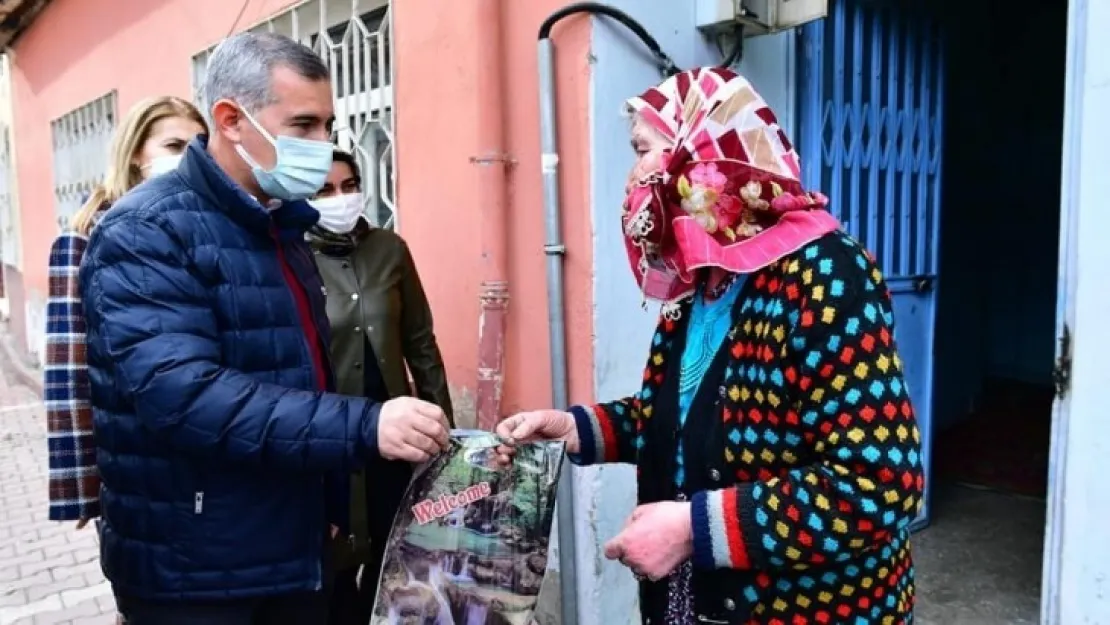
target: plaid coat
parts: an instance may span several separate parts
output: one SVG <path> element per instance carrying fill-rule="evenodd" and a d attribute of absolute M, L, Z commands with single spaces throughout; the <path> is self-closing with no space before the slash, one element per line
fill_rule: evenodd
<path fill-rule="evenodd" d="M 74 233 L 64 233 L 52 245 L 49 260 L 49 285 L 44 373 L 44 396 L 47 418 L 49 462 L 49 519 L 59 521 L 69 521 L 99 517 L 99 495 L 100 481 L 97 471 L 86 355 L 86 334 L 84 308 L 79 296 L 77 279 L 79 266 L 88 242 L 84 236 Z"/>

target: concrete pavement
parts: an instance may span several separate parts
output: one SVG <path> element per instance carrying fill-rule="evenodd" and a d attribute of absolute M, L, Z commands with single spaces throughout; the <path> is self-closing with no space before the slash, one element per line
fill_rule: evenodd
<path fill-rule="evenodd" d="M 58 523 L 47 520 L 47 461 L 46 428 L 43 407 L 37 391 L 27 386 L 27 371 L 21 371 L 6 344 L 0 347 L 0 625 L 110 625 L 115 623 L 115 608 L 110 589 L 100 570 L 95 531 L 91 525 L 78 532 L 74 523 Z"/>

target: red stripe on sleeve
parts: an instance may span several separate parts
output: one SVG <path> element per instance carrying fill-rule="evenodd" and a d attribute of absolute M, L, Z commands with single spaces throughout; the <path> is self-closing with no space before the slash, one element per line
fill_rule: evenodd
<path fill-rule="evenodd" d="M 738 492 L 735 488 L 724 489 L 721 494 L 722 516 L 721 522 L 725 528 L 732 568 L 746 570 L 751 568 L 751 562 L 744 543 L 740 521 L 739 511 Z"/>
<path fill-rule="evenodd" d="M 611 422 L 604 410 L 595 407 L 590 409 L 598 422 L 603 439 L 602 444 L 604 452 L 604 457 L 601 461 L 615 461 L 619 455 L 617 448 L 617 439 Z"/>

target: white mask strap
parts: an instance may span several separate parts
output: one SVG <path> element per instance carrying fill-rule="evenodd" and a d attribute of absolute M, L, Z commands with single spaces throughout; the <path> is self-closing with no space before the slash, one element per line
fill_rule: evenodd
<path fill-rule="evenodd" d="M 276 139 L 265 129 L 262 126 L 245 108 L 237 104 L 240 111 L 243 115 L 267 141 L 276 147 Z"/>
<path fill-rule="evenodd" d="M 255 119 L 243 106 L 236 103 L 239 110 L 248 121 L 276 150 L 277 146 L 276 140 Z M 237 143 L 235 146 L 236 151 L 243 160 L 253 169 L 264 170 L 260 163 L 248 153 L 241 143 Z"/>

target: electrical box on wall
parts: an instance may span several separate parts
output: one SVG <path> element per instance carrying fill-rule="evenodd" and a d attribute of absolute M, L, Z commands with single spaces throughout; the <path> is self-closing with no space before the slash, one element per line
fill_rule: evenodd
<path fill-rule="evenodd" d="M 696 20 L 698 28 L 709 34 L 722 34 L 732 32 L 741 25 L 745 37 L 764 35 L 791 29 L 825 17 L 828 10 L 828 0 L 696 0 Z"/>

